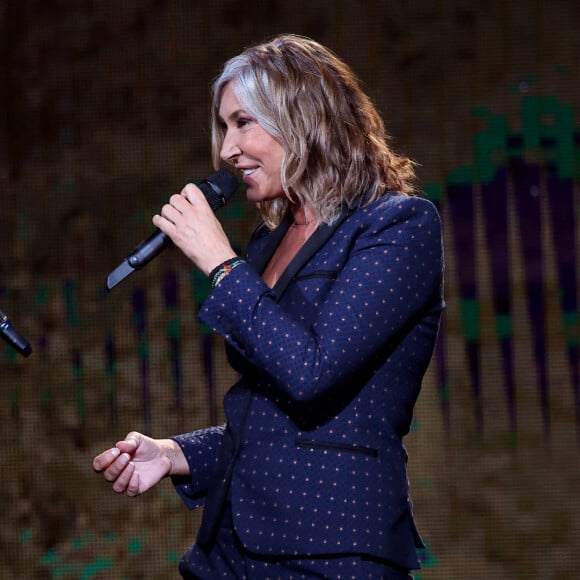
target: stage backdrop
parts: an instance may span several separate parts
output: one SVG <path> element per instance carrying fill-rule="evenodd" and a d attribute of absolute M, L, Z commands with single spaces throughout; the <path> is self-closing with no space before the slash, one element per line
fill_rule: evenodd
<path fill-rule="evenodd" d="M 0 457 L 2 468 L 0 578 L 164 579 L 176 577 L 177 560 L 193 540 L 200 515 L 187 513 L 167 481 L 140 498 L 118 497 L 91 468 L 92 456 L 136 428 L 159 438 L 223 421 L 221 397 L 235 378 L 224 359 L 222 343 L 196 320 L 196 311 L 208 292 L 208 282 L 172 249 L 107 294 L 105 277 L 153 229 L 149 218 L 186 182 L 209 174 L 208 90 L 223 61 L 252 43 L 282 31 L 308 35 L 326 44 L 350 62 L 384 115 L 395 148 L 417 160 L 423 193 L 440 207 L 445 227 L 447 308 L 438 345 L 407 441 L 411 485 L 418 524 L 426 542 L 421 579 L 570 579 L 580 577 L 580 404 L 578 377 L 579 317 L 580 127 L 576 118 L 580 102 L 580 5 L 574 0 L 403 1 L 286 1 L 125 0 L 118 2 L 22 0 L 0 2 L 0 307 L 32 345 L 34 354 L 24 359 L 2 342 L 0 350 Z M 239 194 L 219 215 L 240 252 L 258 217 Z"/>

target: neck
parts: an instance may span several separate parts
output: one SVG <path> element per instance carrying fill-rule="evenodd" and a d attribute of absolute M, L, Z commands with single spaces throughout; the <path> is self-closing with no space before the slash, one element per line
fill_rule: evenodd
<path fill-rule="evenodd" d="M 294 222 L 293 225 L 298 226 L 306 226 L 310 224 L 315 221 L 314 211 L 309 207 L 302 206 L 298 206 L 292 209 L 292 214 Z"/>

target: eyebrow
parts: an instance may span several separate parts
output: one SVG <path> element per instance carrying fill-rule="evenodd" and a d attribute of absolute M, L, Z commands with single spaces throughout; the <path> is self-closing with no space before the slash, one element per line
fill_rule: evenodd
<path fill-rule="evenodd" d="M 243 115 L 247 115 L 248 113 L 243 109 L 241 108 L 234 111 L 229 115 L 228 119 L 229 119 L 233 120 L 238 118 Z M 225 121 L 222 116 L 218 113 L 218 120 L 224 122 L 226 122 Z"/>

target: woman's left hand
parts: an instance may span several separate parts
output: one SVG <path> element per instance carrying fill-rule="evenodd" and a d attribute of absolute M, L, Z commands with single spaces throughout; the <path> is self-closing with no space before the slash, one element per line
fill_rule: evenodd
<path fill-rule="evenodd" d="M 154 225 L 170 237 L 173 242 L 204 274 L 208 275 L 215 267 L 236 255 L 222 227 L 200 189 L 193 184 L 187 184 L 180 193 L 172 195 L 168 203 L 163 206 L 160 214 L 154 216 L 152 220 Z"/>

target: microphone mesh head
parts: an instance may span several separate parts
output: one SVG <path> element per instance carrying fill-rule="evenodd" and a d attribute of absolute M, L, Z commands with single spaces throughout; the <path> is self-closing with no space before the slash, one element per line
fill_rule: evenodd
<path fill-rule="evenodd" d="M 236 193 L 239 187 L 239 182 L 236 176 L 226 169 L 220 169 L 220 170 L 212 174 L 208 179 L 214 186 L 218 188 L 223 196 L 228 200 Z"/>
<path fill-rule="evenodd" d="M 212 210 L 214 211 L 224 206 L 231 197 L 235 194 L 239 187 L 239 182 L 235 175 L 226 169 L 220 169 L 212 174 L 201 182 L 198 186 L 204 194 Z"/>

